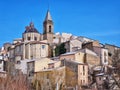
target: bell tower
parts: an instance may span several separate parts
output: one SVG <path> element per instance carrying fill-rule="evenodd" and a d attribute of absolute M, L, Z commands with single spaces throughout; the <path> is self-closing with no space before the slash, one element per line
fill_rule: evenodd
<path fill-rule="evenodd" d="M 43 38 L 44 40 L 48 40 L 48 43 L 51 44 L 52 44 L 53 40 L 53 23 L 52 18 L 50 14 L 50 11 L 48 10 L 44 21 L 43 24 Z"/>

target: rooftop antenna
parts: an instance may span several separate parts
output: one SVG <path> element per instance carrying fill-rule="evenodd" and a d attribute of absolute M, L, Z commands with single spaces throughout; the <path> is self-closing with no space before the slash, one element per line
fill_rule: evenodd
<path fill-rule="evenodd" d="M 49 6 L 49 0 L 48 1 L 48 11 L 50 7 Z"/>
<path fill-rule="evenodd" d="M 31 17 L 31 21 L 32 23 L 32 19 Z"/>

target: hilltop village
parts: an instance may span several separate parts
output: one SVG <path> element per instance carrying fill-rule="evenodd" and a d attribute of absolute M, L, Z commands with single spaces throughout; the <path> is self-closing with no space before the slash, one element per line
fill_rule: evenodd
<path fill-rule="evenodd" d="M 8 43 L 8 42 L 3 45 L 0 50 L 0 78 L 4 80 L 3 81 L 9 76 L 13 78 L 21 76 L 26 78 L 22 81 L 23 83 L 25 79 L 27 83 L 28 83 L 30 88 L 28 89 L 19 89 L 22 90 L 119 90 L 120 88 L 120 78 L 119 80 L 120 75 L 117 71 L 118 67 L 117 67 L 117 62 L 119 65 L 120 61 L 116 62 L 120 57 L 120 47 L 114 45 L 108 44 L 103 44 L 101 43 L 97 40 L 92 39 L 82 36 L 75 36 L 71 34 L 65 33 L 59 34 L 61 33 L 54 33 L 54 24 L 49 10 L 48 9 L 45 19 L 43 23 L 43 32 L 41 33 L 36 29 L 33 22 L 29 22 L 31 23 L 29 25 L 25 27 L 25 31 L 22 34 L 22 38 L 14 39 L 12 43 Z M 7 88 L 7 83 L 5 87 L 1 86 L 2 84 L 0 86 L 1 87 L 0 90 L 18 90 L 16 89 L 4 89 Z M 16 85 L 15 82 L 18 78 L 16 79 L 11 82 L 12 84 L 13 82 L 13 86 L 10 86 L 10 88 L 14 86 Z M 20 87 L 23 87 L 22 83 Z M 114 56 L 118 54 L 119 54 L 118 56 Z"/>

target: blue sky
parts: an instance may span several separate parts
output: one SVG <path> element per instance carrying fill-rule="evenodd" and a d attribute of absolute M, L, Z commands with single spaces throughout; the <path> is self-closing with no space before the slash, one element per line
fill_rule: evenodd
<path fill-rule="evenodd" d="M 41 34 L 43 31 L 43 22 L 49 5 L 49 7 L 54 23 L 54 32 L 58 32 L 62 33 L 63 32 L 72 33 L 73 35 L 89 37 L 90 38 L 98 40 L 102 43 L 106 43 L 113 44 L 119 46 L 120 46 L 120 0 L 68 0 L 19 0 L 0 0 L 0 48 L 4 42 L 11 42 L 16 38 L 21 38 L 26 26 L 32 21 L 34 22 L 35 26 L 39 31 Z"/>

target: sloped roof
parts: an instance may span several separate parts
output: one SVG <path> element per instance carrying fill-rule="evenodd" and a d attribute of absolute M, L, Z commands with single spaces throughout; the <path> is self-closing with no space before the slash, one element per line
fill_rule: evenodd
<path fill-rule="evenodd" d="M 61 56 L 70 55 L 78 53 L 76 52 L 66 52 L 68 53 L 61 54 Z"/>

